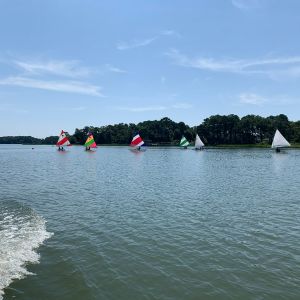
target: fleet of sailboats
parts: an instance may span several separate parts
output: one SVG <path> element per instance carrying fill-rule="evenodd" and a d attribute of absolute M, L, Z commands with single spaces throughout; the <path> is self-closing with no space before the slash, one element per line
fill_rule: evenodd
<path fill-rule="evenodd" d="M 280 132 L 277 128 L 275 133 L 271 147 L 272 148 L 276 149 L 276 152 L 280 152 L 280 149 L 283 148 L 290 147 L 290 144 Z M 144 142 L 140 135 L 136 134 L 133 138 L 130 144 L 131 150 L 136 151 L 145 151 Z M 64 146 L 72 146 L 65 132 L 62 130 L 57 141 L 56 146 L 58 147 L 58 151 L 65 151 Z M 86 141 L 84 145 L 86 151 L 90 151 L 94 148 L 97 148 L 97 145 L 93 136 L 93 134 L 89 133 Z M 200 138 L 198 134 L 196 134 L 195 143 L 195 150 L 202 150 L 205 146 L 203 142 Z M 180 148 L 186 149 L 190 144 L 184 135 L 182 137 L 179 144 Z"/>
<path fill-rule="evenodd" d="M 71 145 L 69 140 L 64 131 L 62 130 L 59 136 L 59 138 L 56 144 L 57 148 L 58 146 L 58 151 L 65 151 L 64 146 L 69 146 Z"/>
<path fill-rule="evenodd" d="M 271 148 L 275 148 L 276 150 L 276 152 L 280 152 L 280 149 L 283 148 L 292 146 L 290 144 L 284 137 L 280 132 L 278 129 L 277 129 L 274 136 Z"/>

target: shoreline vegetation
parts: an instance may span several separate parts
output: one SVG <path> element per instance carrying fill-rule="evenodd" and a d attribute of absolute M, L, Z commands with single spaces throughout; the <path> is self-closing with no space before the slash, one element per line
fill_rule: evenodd
<path fill-rule="evenodd" d="M 141 122 L 137 124 L 126 124 L 122 123 L 98 127 L 87 126 L 81 129 L 76 128 L 74 134 L 67 133 L 71 143 L 75 145 L 83 145 L 86 139 L 88 133 L 92 133 L 97 144 L 105 146 L 124 146 L 130 144 L 132 137 L 135 133 L 139 132 L 147 146 L 156 147 L 163 147 L 178 146 L 180 139 L 184 135 L 192 146 L 197 133 L 206 146 L 214 148 L 247 148 L 251 147 L 260 148 L 265 148 L 270 147 L 276 128 L 284 135 L 291 144 L 293 148 L 300 148 L 300 121 L 289 121 L 287 116 L 283 114 L 275 116 L 264 117 L 253 115 L 248 115 L 240 118 L 236 115 L 214 115 L 205 119 L 200 125 L 191 127 L 183 122 L 175 122 L 166 117 L 159 120 Z M 59 136 L 50 136 L 43 139 L 35 138 L 31 136 L 4 136 L 0 138 L 0 144 L 16 144 L 39 145 L 55 145 Z"/>

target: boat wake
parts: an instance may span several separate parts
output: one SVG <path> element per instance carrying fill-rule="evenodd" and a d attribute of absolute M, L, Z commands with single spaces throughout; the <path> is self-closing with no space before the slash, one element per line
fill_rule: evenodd
<path fill-rule="evenodd" d="M 14 201 L 0 201 L 0 300 L 3 299 L 4 289 L 11 284 L 13 280 L 24 278 L 25 276 L 33 274 L 26 270 L 26 265 L 32 263 L 39 263 L 39 255 L 36 250 L 45 240 L 51 236 L 51 233 L 47 232 L 46 229 L 45 220 L 36 214 L 33 210 Z"/>

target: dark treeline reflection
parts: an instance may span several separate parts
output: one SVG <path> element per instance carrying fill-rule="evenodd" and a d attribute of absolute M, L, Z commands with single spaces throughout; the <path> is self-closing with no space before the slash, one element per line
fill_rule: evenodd
<path fill-rule="evenodd" d="M 125 124 L 123 123 L 98 127 L 87 126 L 81 129 L 76 129 L 73 135 L 70 134 L 70 141 L 74 144 L 84 144 L 88 133 L 93 133 L 95 140 L 97 144 L 129 144 L 134 134 L 138 131 L 147 144 L 160 145 L 177 145 L 183 134 L 189 141 L 194 141 L 197 132 L 206 145 L 239 144 L 270 144 L 276 129 L 279 129 L 286 139 L 293 143 L 300 143 L 300 121 L 293 122 L 288 120 L 287 116 L 283 114 L 276 116 L 263 117 L 254 115 L 248 115 L 241 118 L 236 115 L 230 115 L 214 115 L 207 118 L 198 126 L 191 127 L 183 122 L 175 122 L 166 117 L 160 120 L 148 121 L 141 122 L 137 124 Z M 51 136 L 44 139 L 39 139 L 28 136 L 19 136 L 9 137 L 0 137 L 0 144 L 7 144 L 17 143 L 28 144 L 55 144 L 57 141 L 57 136 Z"/>

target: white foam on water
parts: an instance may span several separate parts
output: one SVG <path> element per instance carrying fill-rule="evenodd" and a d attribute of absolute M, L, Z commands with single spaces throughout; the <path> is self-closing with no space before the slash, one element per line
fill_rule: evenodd
<path fill-rule="evenodd" d="M 46 224 L 45 220 L 30 209 L 20 205 L 15 202 L 4 205 L 4 207 L 0 201 L 0 300 L 3 299 L 4 289 L 11 284 L 14 280 L 21 279 L 28 275 L 33 274 L 26 270 L 26 264 L 39 263 L 39 255 L 36 251 L 39 246 L 48 238 L 53 234 L 46 231 Z"/>

